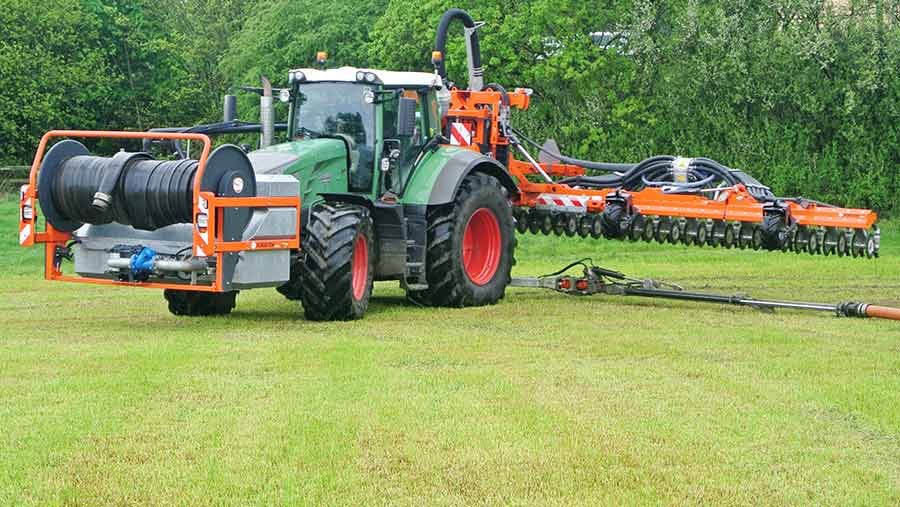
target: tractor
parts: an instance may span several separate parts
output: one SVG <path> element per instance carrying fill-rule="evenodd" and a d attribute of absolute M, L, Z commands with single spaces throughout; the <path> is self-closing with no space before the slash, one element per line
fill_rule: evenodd
<path fill-rule="evenodd" d="M 527 109 L 531 90 L 484 82 L 476 23 L 467 12 L 452 8 L 441 17 L 432 58 L 435 72 L 399 72 L 350 67 L 326 68 L 327 54 L 318 54 L 319 67 L 290 70 L 287 87 L 275 90 L 265 77 L 261 88 L 249 88 L 260 95 L 260 123 L 237 121 L 234 96 L 226 96 L 222 123 L 182 128 L 158 128 L 148 132 L 50 131 L 40 141 L 28 183 L 21 188 L 19 238 L 22 246 L 44 245 L 46 279 L 162 289 L 170 311 L 177 315 L 218 315 L 231 313 L 240 290 L 272 286 L 289 299 L 301 301 L 306 318 L 313 320 L 352 320 L 365 315 L 375 280 L 398 280 L 412 303 L 433 306 L 466 307 L 498 303 L 508 286 L 547 288 L 576 296 L 600 293 L 713 301 L 709 295 L 674 291 L 580 262 L 584 276 L 512 279 L 517 231 L 561 235 L 831 254 L 875 258 L 881 239 L 872 210 L 842 208 L 802 198 L 779 197 L 743 171 L 729 168 L 710 159 L 655 156 L 634 165 L 584 161 L 562 155 L 552 140 L 540 146 L 511 125 L 511 109 Z M 443 57 L 450 25 L 457 20 L 464 25 L 468 68 L 468 87 L 459 88 L 447 78 Z M 769 302 L 726 296 L 716 302 L 835 311 L 842 315 L 873 316 L 880 312 L 900 319 L 900 311 L 856 303 L 833 305 Z M 79 141 L 64 139 L 48 147 L 54 138 L 112 138 L 144 141 L 142 151 L 97 158 Z M 260 133 L 258 149 L 227 144 L 214 149 L 210 135 Z M 286 123 L 274 122 L 274 92 L 290 108 Z M 190 158 L 190 142 L 202 144 L 198 159 Z M 63 261 L 73 261 L 75 275 L 63 271 Z M 526 143 L 541 151 L 538 161 L 529 152 Z M 284 132 L 284 142 L 273 143 L 275 131 Z M 154 147 L 163 147 L 166 157 L 153 157 Z"/>
<path fill-rule="evenodd" d="M 278 98 L 289 105 L 287 124 L 273 124 L 272 87 L 264 80 L 259 125 L 234 121 L 234 101 L 227 99 L 224 123 L 186 128 L 164 128 L 145 133 L 50 131 L 41 141 L 29 184 L 22 188 L 21 244 L 45 243 L 47 278 L 163 288 L 169 310 L 176 315 L 225 315 L 234 308 L 238 290 L 272 286 L 289 299 L 301 301 L 306 318 L 313 320 L 349 320 L 365 315 L 375 280 L 399 280 L 410 300 L 426 305 L 461 307 L 494 304 L 503 297 L 510 278 L 516 240 L 511 203 L 519 184 L 494 157 L 445 142 L 442 122 L 450 94 L 439 73 L 387 71 L 348 67 L 327 69 L 323 66 L 289 71 L 289 87 L 278 91 Z M 91 156 L 80 142 L 65 139 L 43 153 L 53 137 L 104 137 L 144 139 L 146 149 L 158 141 L 173 144 L 176 160 L 158 160 L 144 152 L 121 152 L 110 158 Z M 212 152 L 208 135 L 260 131 L 260 149 L 224 145 Z M 200 160 L 187 158 L 182 142 L 204 142 Z M 37 232 L 35 200 L 46 217 L 46 232 Z M 276 128 L 287 133 L 284 143 L 268 145 Z M 77 277 L 63 274 L 61 262 L 72 259 Z"/>
<path fill-rule="evenodd" d="M 307 319 L 356 319 L 364 314 L 372 289 L 372 280 L 399 280 L 412 300 L 429 305 L 462 307 L 497 303 L 509 282 L 516 239 L 510 197 L 517 192 L 517 184 L 497 161 L 478 152 L 442 144 L 440 93 L 444 88 L 440 76 L 427 73 L 383 71 L 345 67 L 330 70 L 302 69 L 290 71 L 288 142 L 250 152 L 249 157 L 257 174 L 288 174 L 300 181 L 302 245 L 290 281 L 277 289 L 288 298 L 302 300 Z"/>

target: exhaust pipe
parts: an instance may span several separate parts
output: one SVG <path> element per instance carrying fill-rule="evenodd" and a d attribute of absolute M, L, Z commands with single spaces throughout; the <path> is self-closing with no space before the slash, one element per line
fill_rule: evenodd
<path fill-rule="evenodd" d="M 271 83 L 265 75 L 261 77 L 263 92 L 260 99 L 260 122 L 262 127 L 261 132 L 260 147 L 264 148 L 272 145 L 274 138 L 274 115 L 272 89 Z"/>
<path fill-rule="evenodd" d="M 237 113 L 236 96 L 232 95 L 224 95 L 223 114 L 223 122 L 228 123 L 237 120 Z"/>

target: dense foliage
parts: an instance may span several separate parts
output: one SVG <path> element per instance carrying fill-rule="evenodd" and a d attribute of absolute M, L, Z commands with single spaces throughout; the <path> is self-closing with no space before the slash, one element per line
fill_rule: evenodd
<path fill-rule="evenodd" d="M 900 160 L 900 75 L 900 9 L 896 1 L 752 0 L 628 0 L 470 0 L 454 2 L 488 24 L 481 33 L 487 80 L 536 90 L 531 110 L 514 115 L 515 123 L 537 138 L 552 137 L 576 157 L 632 162 L 656 153 L 707 156 L 751 172 L 783 195 L 798 193 L 843 204 L 871 206 L 883 211 L 899 208 L 897 164 Z M 255 85 L 262 73 L 283 85 L 287 68 L 313 65 L 315 50 L 329 50 L 331 65 L 354 65 L 427 71 L 437 18 L 450 4 L 439 0 L 382 0 L 363 2 L 292 0 L 255 1 L 247 0 L 49 0 L 41 3 L 7 0 L 0 19 L 0 164 L 28 161 L 41 132 L 53 127 L 140 128 L 216 120 L 222 94 L 242 84 Z M 463 38 L 454 36 L 449 49 L 448 70 L 456 80 L 465 83 Z M 252 118 L 253 98 L 242 100 L 242 117 Z"/>

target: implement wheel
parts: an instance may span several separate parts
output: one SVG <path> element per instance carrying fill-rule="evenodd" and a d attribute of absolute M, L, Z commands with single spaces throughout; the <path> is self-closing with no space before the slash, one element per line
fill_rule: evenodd
<path fill-rule="evenodd" d="M 235 306 L 236 298 L 238 291 L 232 291 L 220 293 L 188 291 L 165 289 L 164 296 L 168 303 L 168 309 L 172 314 L 182 316 L 201 316 L 226 315 L 230 313 Z"/>
<path fill-rule="evenodd" d="M 779 214 L 773 213 L 771 214 L 766 214 L 760 227 L 762 234 L 762 247 L 769 251 L 783 250 L 789 241 L 789 233 L 783 216 Z"/>
<path fill-rule="evenodd" d="M 600 221 L 602 233 L 607 239 L 624 239 L 628 230 L 623 229 L 622 224 L 625 219 L 625 208 L 618 204 L 612 203 L 608 203 L 600 215 Z"/>
<path fill-rule="evenodd" d="M 310 320 L 326 321 L 359 319 L 366 313 L 372 290 L 376 248 L 371 217 L 365 207 L 346 204 L 323 204 L 315 207 L 311 212 L 302 247 L 304 258 L 302 266 L 302 301 L 306 318 Z"/>
<path fill-rule="evenodd" d="M 427 274 L 428 289 L 421 291 L 411 291 L 407 294 L 413 301 L 434 306 L 462 307 L 494 304 L 502 298 L 511 279 L 510 275 L 516 242 L 513 230 L 509 203 L 498 180 L 492 176 L 476 173 L 465 178 L 453 203 L 429 208 L 428 215 Z"/>

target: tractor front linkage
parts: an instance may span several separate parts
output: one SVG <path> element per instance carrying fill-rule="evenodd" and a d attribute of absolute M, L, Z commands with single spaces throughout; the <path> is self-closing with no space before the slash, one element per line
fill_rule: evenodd
<path fill-rule="evenodd" d="M 681 300 L 751 307 L 762 310 L 787 309 L 830 312 L 842 317 L 877 318 L 892 320 L 900 320 L 900 309 L 857 302 L 844 302 L 836 304 L 758 299 L 743 295 L 725 295 L 700 292 L 690 292 L 675 284 L 649 279 L 640 279 L 629 277 L 622 273 L 593 265 L 589 257 L 574 262 L 555 272 L 538 277 L 513 277 L 510 286 L 512 287 L 549 289 L 564 294 L 578 296 L 588 296 L 602 294 L 616 296 L 630 296 Z M 566 274 L 574 267 L 582 267 L 581 275 Z"/>

